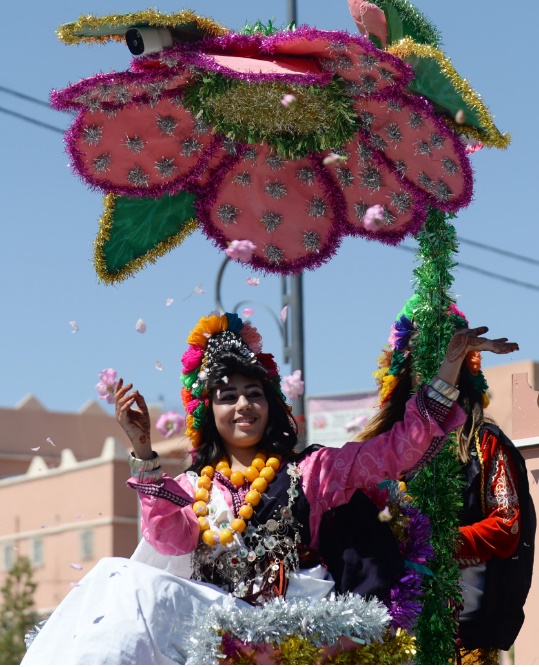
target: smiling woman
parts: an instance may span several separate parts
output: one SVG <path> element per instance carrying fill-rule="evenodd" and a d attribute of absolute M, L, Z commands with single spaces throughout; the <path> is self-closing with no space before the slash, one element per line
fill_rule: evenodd
<path fill-rule="evenodd" d="M 426 526 L 411 509 L 402 528 L 410 532 L 419 527 L 413 541 L 423 546 L 411 558 L 400 553 L 388 523 L 381 522 L 375 502 L 388 500 L 387 490 L 375 488 L 402 473 L 412 473 L 436 456 L 448 433 L 463 422 L 463 412 L 455 403 L 459 391 L 454 386 L 462 360 L 470 349 L 507 353 L 517 348 L 516 344 L 481 337 L 487 328 L 469 329 L 456 334 L 435 379 L 407 402 L 404 418 L 388 432 L 362 443 L 348 442 L 341 449 L 313 446 L 297 451 L 297 425 L 280 389 L 280 377 L 272 355 L 263 353 L 260 334 L 235 314 L 203 316 L 188 337 L 189 348 L 183 356 L 182 397 L 187 414 L 188 433 L 195 446 L 192 468 L 174 479 L 162 473 L 157 455 L 151 450 L 149 413 L 143 397 L 120 379 L 116 391 L 116 417 L 133 444 L 129 485 L 140 493 L 143 541 L 131 559 L 104 558 L 56 610 L 27 652 L 24 664 L 213 664 L 224 658 L 229 663 L 289 664 L 331 662 L 339 652 L 338 660 L 350 664 L 403 664 L 413 659 L 413 641 L 407 634 L 420 607 L 417 598 L 421 577 L 406 570 L 404 560 L 422 564 L 428 551 Z M 351 511 L 343 529 L 358 531 L 353 573 L 326 519 L 334 508 L 350 504 Z"/>

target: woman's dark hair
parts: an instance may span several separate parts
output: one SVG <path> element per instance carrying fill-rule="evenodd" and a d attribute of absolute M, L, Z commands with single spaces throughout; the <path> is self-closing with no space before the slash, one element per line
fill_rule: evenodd
<path fill-rule="evenodd" d="M 210 400 L 203 429 L 202 443 L 196 448 L 193 457 L 193 462 L 189 470 L 199 473 L 205 465 L 214 465 L 226 455 L 226 450 L 215 423 L 211 398 L 213 392 L 223 380 L 223 378 L 235 374 L 240 374 L 260 381 L 268 404 L 268 422 L 263 436 L 259 444 L 259 449 L 263 450 L 268 454 L 279 454 L 286 458 L 290 456 L 297 443 L 297 423 L 261 364 L 253 363 L 230 351 L 223 351 L 216 362 L 212 367 L 207 379 L 210 392 L 209 396 Z"/>

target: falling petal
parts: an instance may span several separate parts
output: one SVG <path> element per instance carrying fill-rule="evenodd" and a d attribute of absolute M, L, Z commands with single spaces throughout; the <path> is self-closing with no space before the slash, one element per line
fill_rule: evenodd
<path fill-rule="evenodd" d="M 166 305 L 167 307 L 172 305 L 174 301 L 174 299 L 172 298 L 167 298 L 166 301 Z"/>
<path fill-rule="evenodd" d="M 297 99 L 294 95 L 290 94 L 285 94 L 281 100 L 281 104 L 286 108 L 294 108 L 297 103 Z"/>
<path fill-rule="evenodd" d="M 248 318 L 254 313 L 254 309 L 250 308 L 245 308 L 243 311 L 242 315 L 244 318 Z"/>
<path fill-rule="evenodd" d="M 228 384 L 228 375 L 227 377 L 226 375 L 222 377 L 221 380 L 223 383 Z"/>
<path fill-rule="evenodd" d="M 161 363 L 157 360 L 156 360 L 155 364 L 155 368 L 160 371 L 164 370 L 163 369 L 163 367 Z"/>
<path fill-rule="evenodd" d="M 69 324 L 72 328 L 72 332 L 73 334 L 78 332 L 79 331 L 79 327 L 76 321 L 70 321 Z"/>
<path fill-rule="evenodd" d="M 83 518 L 84 515 L 80 514 L 79 514 L 75 516 L 75 519 L 78 519 Z"/>
<path fill-rule="evenodd" d="M 181 433 L 185 427 L 186 420 L 184 416 L 172 411 L 161 414 L 156 423 L 156 429 L 167 438 L 173 435 Z"/>
<path fill-rule="evenodd" d="M 48 528 L 48 525 L 47 524 L 43 524 L 39 527 L 42 529 Z"/>
<path fill-rule="evenodd" d="M 51 438 L 47 438 L 46 441 L 53 446 L 56 446 L 54 442 L 53 442 Z"/>
<path fill-rule="evenodd" d="M 255 277 L 248 277 L 246 281 L 248 285 L 253 286 L 258 286 L 260 283 L 260 279 Z"/>
<path fill-rule="evenodd" d="M 379 513 L 378 517 L 379 521 L 383 522 L 387 522 L 391 520 L 392 516 L 390 510 L 388 506 L 387 506 Z"/>
<path fill-rule="evenodd" d="M 302 372 L 301 370 L 295 370 L 292 374 L 283 378 L 282 387 L 283 392 L 292 400 L 296 400 L 299 396 L 304 394 L 304 382 L 301 378 Z"/>
<path fill-rule="evenodd" d="M 327 156 L 323 159 L 323 164 L 326 165 L 333 164 L 337 162 L 343 162 L 347 160 L 346 156 L 340 155 L 332 152 Z"/>
<path fill-rule="evenodd" d="M 71 588 L 79 587 L 80 585 L 79 583 L 75 582 L 70 582 L 69 585 Z"/>
<path fill-rule="evenodd" d="M 206 292 L 205 291 L 202 286 L 202 284 L 198 285 L 187 295 L 184 300 L 188 299 L 191 296 L 196 293 L 199 294 L 203 294 Z"/>
<path fill-rule="evenodd" d="M 283 434 L 286 436 L 289 436 L 289 433 L 288 432 L 284 432 L 283 430 Z"/>
<path fill-rule="evenodd" d="M 143 319 L 139 319 L 136 324 L 136 331 L 142 334 L 146 333 L 147 327 L 145 323 Z"/>
<path fill-rule="evenodd" d="M 82 570 L 83 568 L 83 566 L 78 563 L 72 563 L 71 562 L 70 567 L 76 570 Z"/>
<path fill-rule="evenodd" d="M 38 446 L 30 449 L 33 451 L 38 451 L 40 448 L 40 446 Z"/>
<path fill-rule="evenodd" d="M 94 619 L 93 623 L 96 624 L 100 622 L 104 617 L 104 615 L 102 616 L 100 616 Z"/>
<path fill-rule="evenodd" d="M 288 306 L 284 306 L 280 313 L 280 319 L 283 324 L 286 322 L 288 313 Z"/>
<path fill-rule="evenodd" d="M 457 124 L 462 125 L 466 122 L 466 118 L 465 113 L 462 109 L 459 109 L 456 114 L 455 116 L 455 120 Z"/>

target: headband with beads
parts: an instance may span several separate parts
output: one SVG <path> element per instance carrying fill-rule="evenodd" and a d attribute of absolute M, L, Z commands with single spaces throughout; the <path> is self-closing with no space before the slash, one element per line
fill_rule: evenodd
<path fill-rule="evenodd" d="M 221 315 L 213 313 L 208 316 L 202 317 L 187 338 L 188 348 L 181 358 L 183 365 L 181 380 L 183 387 L 181 392 L 182 400 L 186 413 L 186 433 L 196 448 L 201 443 L 203 429 L 209 404 L 209 390 L 207 381 L 222 352 L 230 351 L 245 361 L 262 367 L 270 384 L 285 405 L 286 400 L 281 390 L 281 378 L 273 355 L 262 353 L 262 338 L 257 329 L 234 313 L 225 313 Z"/>
<path fill-rule="evenodd" d="M 417 331 L 414 314 L 419 304 L 419 297 L 415 294 L 406 303 L 391 328 L 388 344 L 384 347 L 378 360 L 378 369 L 373 374 L 379 388 L 379 403 L 382 407 L 391 397 L 399 381 L 399 376 L 406 360 L 410 354 L 413 354 L 414 344 L 414 336 Z M 484 409 L 489 405 L 488 385 L 481 369 L 481 353 L 477 351 L 470 351 L 466 357 L 466 366 L 475 389 L 481 394 Z M 453 330 L 468 328 L 469 324 L 465 315 L 457 307 L 453 301 L 448 308 L 447 315 L 452 326 Z"/>

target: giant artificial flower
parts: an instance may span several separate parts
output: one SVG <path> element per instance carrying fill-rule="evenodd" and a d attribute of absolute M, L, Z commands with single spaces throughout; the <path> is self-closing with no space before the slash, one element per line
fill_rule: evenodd
<path fill-rule="evenodd" d="M 119 281 L 178 244 L 197 227 L 223 251 L 232 241 L 249 240 L 256 246 L 250 262 L 255 268 L 286 275 L 319 266 L 335 253 L 344 235 L 361 236 L 393 245 L 421 228 L 430 206 L 451 213 L 468 204 L 472 195 L 472 172 L 461 135 L 502 147 L 509 141 L 496 130 L 482 102 L 437 48 L 435 32 L 427 30 L 423 17 L 402 0 L 373 3 L 350 0 L 351 9 L 362 36 L 304 26 L 274 32 L 259 23 L 242 33 L 234 33 L 205 18 L 186 11 L 167 16 L 151 10 L 122 16 L 84 17 L 59 29 L 59 37 L 69 43 L 122 39 L 132 26 L 169 30 L 170 46 L 134 59 L 128 71 L 94 75 L 51 95 L 54 108 L 79 112 L 65 139 L 74 171 L 90 185 L 107 193 L 94 257 L 99 277 L 108 282 Z M 365 227 L 365 212 L 374 205 L 383 207 L 383 224 Z M 281 100 L 294 97 L 296 103 L 284 105 Z M 461 111 L 460 124 L 453 119 Z"/>

